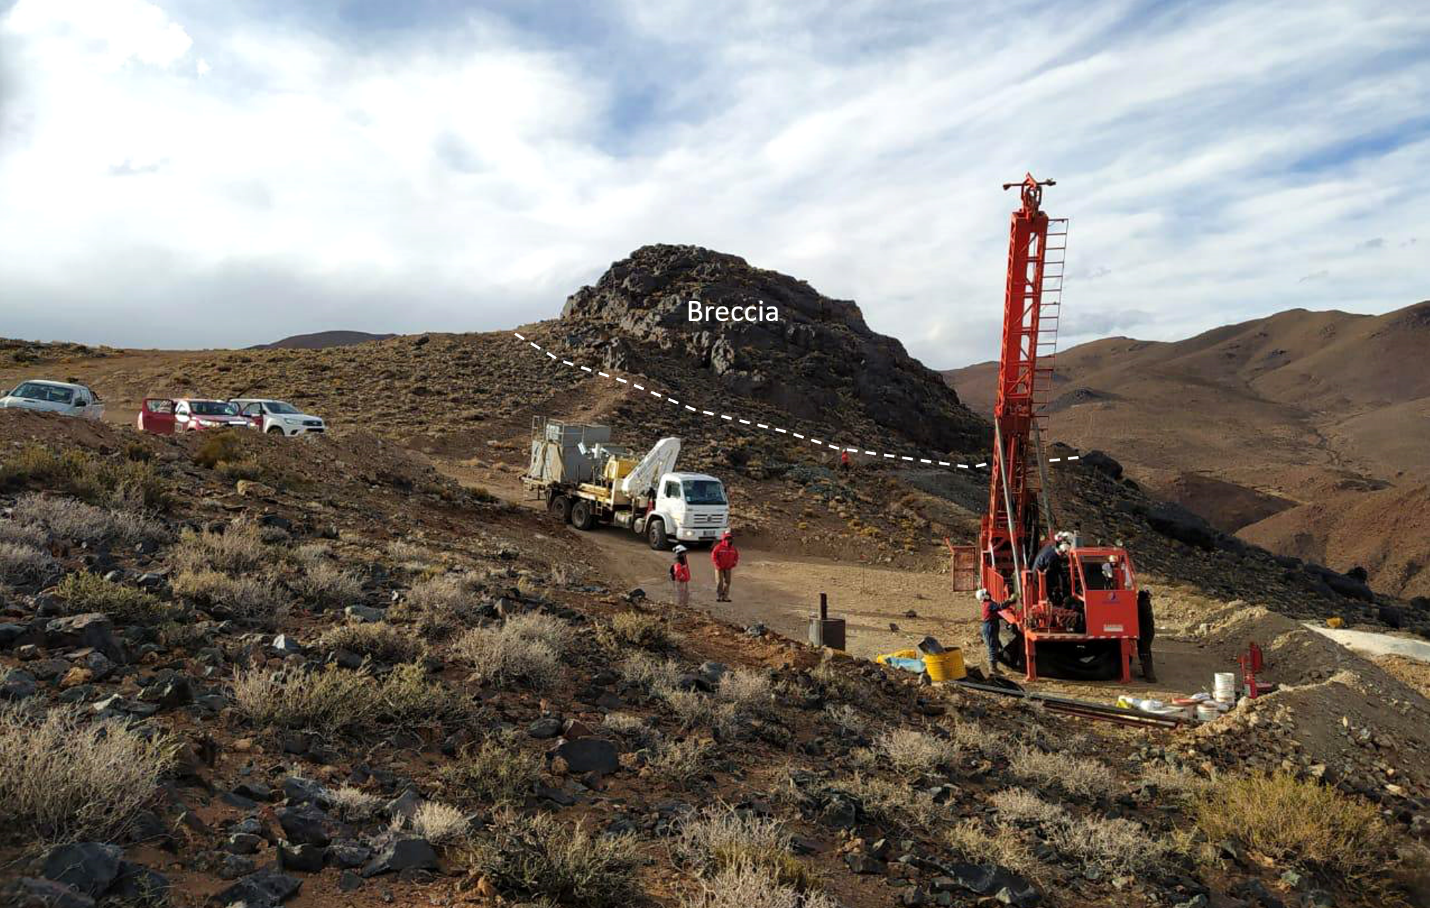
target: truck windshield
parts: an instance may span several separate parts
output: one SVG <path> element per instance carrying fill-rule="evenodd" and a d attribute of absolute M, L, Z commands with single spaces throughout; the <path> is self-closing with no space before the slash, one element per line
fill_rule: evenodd
<path fill-rule="evenodd" d="M 215 401 L 193 401 L 191 405 L 194 413 L 203 416 L 238 416 L 237 408 L 232 404 Z"/>
<path fill-rule="evenodd" d="M 701 505 L 722 505 L 727 503 L 722 484 L 717 480 L 683 480 L 683 487 L 684 499 L 688 504 Z"/>
<path fill-rule="evenodd" d="M 66 388 L 38 383 L 26 382 L 14 390 L 13 396 L 26 399 L 67 404 L 72 402 L 73 390 Z"/>
<path fill-rule="evenodd" d="M 265 404 L 267 410 L 270 414 L 283 415 L 296 415 L 301 412 L 290 404 L 280 401 L 270 401 Z"/>

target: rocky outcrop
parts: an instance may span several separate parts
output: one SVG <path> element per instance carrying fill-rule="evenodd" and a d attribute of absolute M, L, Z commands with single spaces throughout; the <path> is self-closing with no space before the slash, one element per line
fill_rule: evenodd
<path fill-rule="evenodd" d="M 566 300 L 560 324 L 572 346 L 598 346 L 606 367 L 645 372 L 651 356 L 674 354 L 708 375 L 721 391 L 768 402 L 799 418 L 828 420 L 831 413 L 852 411 L 918 445 L 942 451 L 982 449 L 986 444 L 987 425 L 966 409 L 937 373 L 910 357 L 899 340 L 870 331 L 856 303 L 824 297 L 803 281 L 776 272 L 752 267 L 742 258 L 693 246 L 655 245 L 643 247 L 611 266 L 595 285 L 582 288 Z M 690 322 L 688 302 L 708 307 L 776 307 L 779 320 Z"/>

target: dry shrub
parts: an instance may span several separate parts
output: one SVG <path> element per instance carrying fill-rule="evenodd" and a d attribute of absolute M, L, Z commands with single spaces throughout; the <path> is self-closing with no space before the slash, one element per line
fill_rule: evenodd
<path fill-rule="evenodd" d="M 469 827 L 466 816 L 455 807 L 438 802 L 426 801 L 419 805 L 410 818 L 405 821 L 398 821 L 395 826 L 404 826 L 417 835 L 438 846 L 452 845 L 466 839 Z"/>
<path fill-rule="evenodd" d="M 681 673 L 680 665 L 673 659 L 662 659 L 643 653 L 638 653 L 625 660 L 619 668 L 623 681 L 639 689 L 651 694 L 676 687 Z"/>
<path fill-rule="evenodd" d="M 408 723 L 421 720 L 458 721 L 471 715 L 471 707 L 460 695 L 428 679 L 422 665 L 402 665 L 379 679 L 364 671 L 348 671 L 332 666 L 313 672 L 270 672 L 259 668 L 238 674 L 234 681 L 234 699 L 240 711 L 258 726 L 331 733 L 371 730 L 385 723 Z"/>
<path fill-rule="evenodd" d="M 0 524 L 0 544 L 4 544 L 33 549 L 42 549 L 47 545 L 48 537 L 45 531 L 39 527 L 26 525 L 13 520 L 2 520 Z"/>
<path fill-rule="evenodd" d="M 738 705 L 731 702 L 722 702 L 704 693 L 671 687 L 658 689 L 654 693 L 674 714 L 679 721 L 682 732 L 706 726 L 718 735 L 727 735 L 737 730 L 740 718 Z"/>
<path fill-rule="evenodd" d="M 473 873 L 486 876 L 504 895 L 598 908 L 616 908 L 624 906 L 639 893 L 634 879 L 638 858 L 635 837 L 603 835 L 589 831 L 581 821 L 569 826 L 548 815 L 525 816 L 508 810 L 497 814 L 481 838 L 476 841 L 468 854 Z"/>
<path fill-rule="evenodd" d="M 970 819 L 958 823 L 945 830 L 944 840 L 955 855 L 970 863 L 994 863 L 1008 868 L 1035 882 L 1044 881 L 1048 875 L 1048 869 L 1033 853 L 1025 836 L 1009 825 L 998 823 L 991 833 L 979 821 Z"/>
<path fill-rule="evenodd" d="M 339 819 L 349 823 L 359 823 L 370 819 L 376 815 L 385 803 L 384 799 L 352 786 L 343 786 L 332 792 L 332 809 Z"/>
<path fill-rule="evenodd" d="M 790 853 L 791 836 L 779 821 L 742 815 L 724 806 L 709 808 L 684 820 L 671 848 L 679 862 L 705 877 L 713 877 L 735 868 L 748 867 L 763 872 L 778 884 L 802 891 L 818 888 L 818 881 L 811 868 Z"/>
<path fill-rule="evenodd" d="M 97 575 L 85 572 L 69 573 L 55 590 L 56 596 L 63 601 L 65 614 L 83 614 L 97 612 L 105 614 L 118 624 L 151 624 L 174 620 L 183 610 L 170 603 L 164 602 L 146 591 L 109 581 Z"/>
<path fill-rule="evenodd" d="M 174 740 L 162 733 L 144 736 L 119 721 L 107 720 L 85 723 L 80 712 L 58 708 L 39 715 L 4 706 L 0 711 L 0 823 L 7 829 L 44 842 L 96 839 L 103 841 L 121 835 L 137 813 L 149 805 L 157 793 L 159 780 L 173 765 Z"/>
<path fill-rule="evenodd" d="M 655 650 L 668 649 L 672 643 L 666 624 L 657 616 L 635 611 L 624 611 L 614 615 L 604 629 L 617 644 Z"/>
<path fill-rule="evenodd" d="M 1049 803 L 1025 791 L 1012 789 L 995 793 L 991 799 L 1002 820 L 1037 827 L 1060 853 L 1075 860 L 1082 869 L 1096 869 L 1107 874 L 1136 874 L 1152 868 L 1164 860 L 1173 847 L 1170 841 L 1150 835 L 1145 827 L 1133 821 L 1096 816 L 1076 817 L 1057 804 Z"/>
<path fill-rule="evenodd" d="M 1221 782 L 1196 806 L 1195 817 L 1199 830 L 1211 841 L 1233 839 L 1275 863 L 1289 863 L 1309 869 L 1333 871 L 1351 878 L 1373 875 L 1385 866 L 1394 838 L 1373 804 L 1311 781 L 1279 773 L 1247 776 Z"/>
<path fill-rule="evenodd" d="M 473 666 L 473 675 L 478 681 L 500 687 L 520 681 L 537 688 L 553 685 L 560 673 L 560 659 L 573 638 L 570 624 L 550 616 L 531 613 L 514 616 L 495 626 L 474 628 L 462 636 L 454 646 L 454 654 Z"/>
<path fill-rule="evenodd" d="M 988 755 L 1001 754 L 1005 749 L 1003 740 L 993 737 L 975 720 L 958 719 L 954 722 L 950 731 L 950 743 L 956 754 L 966 751 Z"/>
<path fill-rule="evenodd" d="M 266 582 L 247 576 L 233 576 L 214 570 L 185 570 L 177 574 L 171 582 L 171 588 L 177 595 L 189 597 L 218 611 L 247 623 L 263 626 L 270 626 L 287 611 L 287 604 L 274 587 Z"/>
<path fill-rule="evenodd" d="M 301 573 L 289 584 L 307 600 L 325 606 L 340 606 L 358 598 L 362 591 L 361 582 L 335 562 L 325 546 L 309 546 L 299 547 L 296 556 Z"/>
<path fill-rule="evenodd" d="M 835 705 L 827 704 L 824 711 L 826 717 L 834 726 L 847 735 L 860 738 L 866 737 L 871 732 L 871 722 L 854 707 L 848 704 Z"/>
<path fill-rule="evenodd" d="M 1169 795 L 1183 801 L 1198 799 L 1209 793 L 1216 785 L 1215 779 L 1202 776 L 1188 770 L 1162 765 L 1145 768 L 1140 777 L 1141 783 L 1156 789 L 1159 794 Z"/>
<path fill-rule="evenodd" d="M 425 548 L 402 540 L 395 540 L 387 544 L 386 549 L 387 554 L 403 569 L 415 572 L 425 571 L 440 563 L 441 557 Z"/>
<path fill-rule="evenodd" d="M 902 773 L 921 776 L 931 772 L 945 762 L 950 754 L 950 749 L 947 743 L 933 736 L 912 729 L 900 728 L 882 736 L 876 744 L 877 750 L 891 768 Z"/>
<path fill-rule="evenodd" d="M 706 775 L 713 752 L 713 744 L 706 739 L 688 737 L 674 741 L 664 740 L 657 743 L 648 763 L 650 773 L 670 785 L 684 788 Z"/>
<path fill-rule="evenodd" d="M 225 462 L 231 463 L 243 460 L 243 453 L 238 430 L 224 429 L 204 432 L 200 443 L 192 455 L 192 461 L 197 465 L 212 469 Z"/>
<path fill-rule="evenodd" d="M 166 484 L 152 463 L 100 458 L 87 452 L 73 449 L 59 453 L 39 445 L 30 445 L 0 461 L 0 488 L 35 484 L 53 491 L 62 491 L 94 504 L 104 504 L 126 509 L 154 509 L 163 507 L 167 500 Z"/>
<path fill-rule="evenodd" d="M 1114 794 L 1117 788 L 1117 782 L 1109 767 L 1094 759 L 1072 757 L 1067 754 L 1047 752 L 1033 747 L 1021 746 L 1011 751 L 1009 758 L 1009 769 L 1019 779 L 1056 788 L 1072 796 L 1092 798 Z"/>
<path fill-rule="evenodd" d="M 781 884 L 760 868 L 744 865 L 729 868 L 704 883 L 698 893 L 683 900 L 681 904 L 682 908 L 836 908 L 840 904 L 823 893 L 814 891 L 803 892 L 791 886 Z"/>
<path fill-rule="evenodd" d="M 492 804 L 503 805 L 520 803 L 531 791 L 540 778 L 543 765 L 541 758 L 520 749 L 513 735 L 496 734 L 488 737 L 476 747 L 464 750 L 457 759 L 449 762 L 442 768 L 441 775 L 446 790 L 462 804 Z"/>
<path fill-rule="evenodd" d="M 767 674 L 762 671 L 741 667 L 727 672 L 721 678 L 717 693 L 718 698 L 733 705 L 742 713 L 764 713 L 770 711 L 772 700 L 772 684 Z"/>
<path fill-rule="evenodd" d="M 644 718 L 627 713 L 613 712 L 605 715 L 602 721 L 602 728 L 621 740 L 639 747 L 650 746 L 658 737 L 658 733 Z"/>
<path fill-rule="evenodd" d="M 331 628 L 319 637 L 319 645 L 325 649 L 343 650 L 384 663 L 398 663 L 413 662 L 421 659 L 428 653 L 424 642 L 405 629 L 382 622 L 340 625 Z"/>
<path fill-rule="evenodd" d="M 59 570 L 59 566 L 48 553 L 40 549 L 8 542 L 0 541 L 0 581 L 13 584 L 37 582 L 46 580 Z"/>
<path fill-rule="evenodd" d="M 42 529 L 55 537 L 93 545 L 106 542 L 132 544 L 166 542 L 170 537 L 167 527 L 160 521 L 129 511 L 101 508 L 70 498 L 27 494 L 19 498 L 13 512 L 13 519 L 20 525 Z"/>
<path fill-rule="evenodd" d="M 270 566 L 277 559 L 264 543 L 259 525 L 247 520 L 236 520 L 220 533 L 205 530 L 202 534 L 186 529 L 171 551 L 171 561 L 179 572 L 217 571 L 234 574 L 244 574 Z"/>
<path fill-rule="evenodd" d="M 909 829 L 930 829 L 935 821 L 946 815 L 947 811 L 933 801 L 933 796 L 902 781 L 894 782 L 875 776 L 855 773 L 836 786 L 860 801 L 868 814 L 878 822 L 888 826 Z"/>
<path fill-rule="evenodd" d="M 848 664 L 840 665 L 835 657 L 826 657 L 820 663 L 810 670 L 810 677 L 819 688 L 822 696 L 829 700 L 838 701 L 859 701 L 862 688 L 860 681 L 850 674 Z"/>
<path fill-rule="evenodd" d="M 475 579 L 467 575 L 449 573 L 429 578 L 415 584 L 399 602 L 388 611 L 391 616 L 416 623 L 420 633 L 430 639 L 440 639 L 472 621 L 479 602 L 478 594 L 475 589 Z"/>

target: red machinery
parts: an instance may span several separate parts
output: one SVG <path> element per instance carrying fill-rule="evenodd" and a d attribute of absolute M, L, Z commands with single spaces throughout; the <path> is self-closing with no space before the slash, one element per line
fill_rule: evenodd
<path fill-rule="evenodd" d="M 1043 186 L 1055 185 L 1027 175 L 1022 183 L 1004 184 L 1004 190 L 1020 185 L 1022 206 L 1012 213 L 1002 342 L 994 416 L 994 439 L 988 507 L 982 519 L 977 546 L 953 547 L 955 586 L 967 590 L 980 585 L 1005 606 L 1000 615 L 1014 627 L 1016 638 L 1003 652 L 1032 681 L 1038 677 L 1040 655 L 1047 673 L 1086 679 L 1119 677 L 1127 683 L 1138 634 L 1136 577 L 1128 552 L 1118 547 L 1083 547 L 1075 536 L 1059 577 L 1032 570 L 1035 554 L 1055 538 L 1041 434 L 1053 372 L 1051 360 L 1055 343 L 1067 230 L 1067 219 L 1051 219 L 1040 208 Z"/>

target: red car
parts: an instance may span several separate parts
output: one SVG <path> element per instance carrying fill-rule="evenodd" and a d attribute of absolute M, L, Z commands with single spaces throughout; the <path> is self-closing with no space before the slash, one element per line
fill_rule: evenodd
<path fill-rule="evenodd" d="M 236 406 L 225 401 L 191 398 L 172 399 L 156 398 L 145 398 L 138 416 L 137 425 L 140 430 L 157 434 L 172 434 L 177 431 L 198 431 L 220 428 L 251 428 L 251 423 L 239 414 Z"/>

